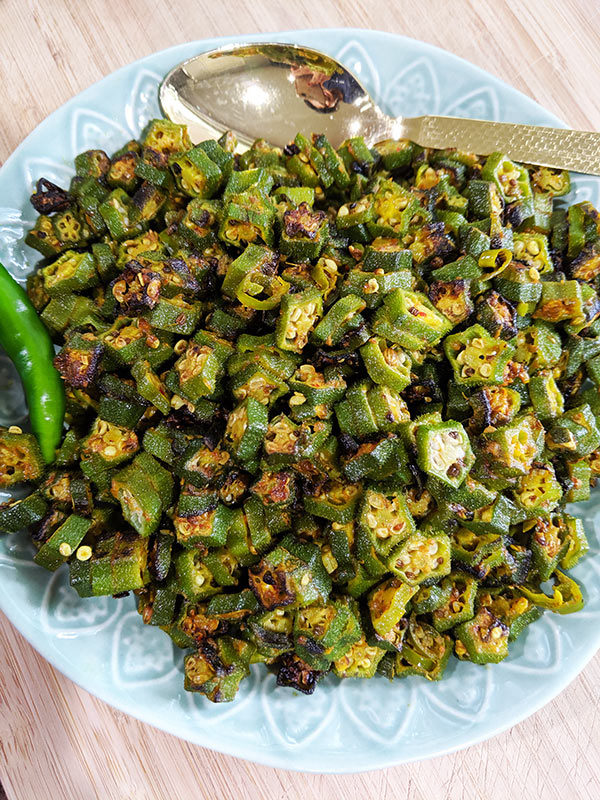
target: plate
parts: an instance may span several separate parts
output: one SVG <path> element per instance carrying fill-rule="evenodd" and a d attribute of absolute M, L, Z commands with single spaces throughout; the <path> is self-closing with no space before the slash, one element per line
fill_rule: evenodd
<path fill-rule="evenodd" d="M 31 550 L 25 537 L 3 537 L 0 541 L 0 607 L 35 648 L 67 677 L 120 710 L 185 739 L 219 751 L 277 767 L 317 772 L 356 772 L 439 755 L 481 741 L 517 723 L 552 699 L 579 673 L 600 645 L 600 492 L 593 501 L 572 509 L 584 519 L 590 540 L 590 554 L 572 573 L 585 589 L 586 608 L 570 618 L 547 614 L 512 645 L 510 655 L 502 664 L 484 667 L 453 661 L 441 683 L 428 683 L 414 677 L 391 683 L 382 678 L 339 682 L 329 675 L 309 698 L 275 686 L 275 678 L 257 665 L 234 703 L 217 705 L 183 690 L 182 657 L 162 631 L 143 625 L 131 598 L 80 599 L 69 586 L 66 568 L 51 575 L 31 562 Z M 20 281 L 34 265 L 37 255 L 21 242 L 35 216 L 27 197 L 41 175 L 61 185 L 69 184 L 74 154 L 94 146 L 112 151 L 139 134 L 147 121 L 158 114 L 157 87 L 162 75 L 179 62 L 195 54 L 233 41 L 287 41 L 318 48 L 340 59 L 354 71 L 387 112 L 408 115 L 432 113 L 561 126 L 561 122 L 530 99 L 480 69 L 444 51 L 404 37 L 374 31 L 345 29 L 302 31 L 205 40 L 170 48 L 114 72 L 62 106 L 29 135 L 0 170 L 0 259 Z M 18 423 L 26 413 L 19 384 L 8 360 L 0 358 L 0 424 Z M 588 199 L 598 206 L 600 180 L 578 176 L 572 200 Z"/>

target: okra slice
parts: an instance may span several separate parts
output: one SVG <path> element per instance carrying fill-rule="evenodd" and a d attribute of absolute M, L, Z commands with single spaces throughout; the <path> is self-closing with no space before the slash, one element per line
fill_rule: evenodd
<path fill-rule="evenodd" d="M 110 167 L 110 160 L 106 153 L 100 149 L 91 149 L 78 154 L 74 160 L 76 175 L 81 177 L 104 178 L 107 174 Z"/>
<path fill-rule="evenodd" d="M 444 605 L 449 598 L 452 590 L 452 585 L 448 580 L 444 579 L 441 583 L 436 584 L 419 586 L 411 601 L 411 608 L 415 614 L 420 615 L 433 612 L 438 608 Z"/>
<path fill-rule="evenodd" d="M 483 431 L 491 426 L 496 428 L 511 423 L 520 410 L 523 400 L 518 391 L 504 386 L 485 386 L 474 391 L 468 398 L 468 403 L 472 410 L 472 415 L 469 424 L 470 431 Z"/>
<path fill-rule="evenodd" d="M 600 446 L 600 433 L 595 416 L 588 404 L 583 404 L 564 413 L 552 426 L 546 435 L 546 445 L 550 450 L 572 456 L 582 457 L 588 455 Z"/>
<path fill-rule="evenodd" d="M 452 628 L 459 624 L 472 619 L 475 614 L 475 601 L 477 594 L 478 584 L 473 577 L 456 572 L 451 574 L 444 578 L 441 585 L 444 592 L 449 586 L 449 594 L 445 602 L 437 606 L 432 613 L 433 625 L 438 631 L 443 632 Z"/>
<path fill-rule="evenodd" d="M 355 540 L 355 546 L 358 557 L 369 573 L 375 576 L 383 575 L 386 571 L 385 561 L 392 550 L 414 532 L 415 524 L 403 494 L 399 491 L 383 492 L 371 488 L 366 490 L 361 503 Z"/>
<path fill-rule="evenodd" d="M 571 320 L 575 323 L 583 316 L 583 301 L 581 284 L 575 280 L 568 281 L 543 281 L 541 297 L 533 315 L 535 319 L 542 319 L 552 323 Z"/>
<path fill-rule="evenodd" d="M 92 525 L 90 520 L 72 513 L 66 520 L 42 545 L 34 557 L 34 561 L 39 565 L 53 572 L 65 562 L 75 551 Z"/>
<path fill-rule="evenodd" d="M 310 289 L 296 294 L 287 294 L 282 298 L 280 312 L 276 325 L 276 343 L 280 349 L 300 353 L 308 342 L 309 336 L 321 315 L 323 306 L 321 293 L 315 289 Z"/>
<path fill-rule="evenodd" d="M 169 389 L 194 404 L 202 397 L 214 395 L 218 387 L 218 383 L 224 372 L 224 362 L 227 357 L 204 336 L 202 343 L 196 339 L 189 341 L 173 368 L 167 375 L 165 382 Z"/>
<path fill-rule="evenodd" d="M 156 374 L 147 360 L 142 359 L 132 364 L 131 371 L 132 376 L 136 382 L 136 388 L 141 397 L 149 402 L 162 413 L 166 415 L 170 412 L 171 408 L 170 401 L 170 394 L 162 380 Z"/>
<path fill-rule="evenodd" d="M 273 610 L 267 611 L 260 611 L 254 614 L 247 619 L 244 626 L 244 631 L 250 642 L 254 644 L 259 654 L 269 660 L 274 659 L 287 652 L 292 651 L 294 646 L 293 631 L 295 613 L 293 609 L 282 607 L 277 607 Z"/>
<path fill-rule="evenodd" d="M 385 327 L 382 323 L 388 322 L 394 332 L 394 341 L 410 350 L 417 350 L 428 349 L 438 343 L 452 329 L 452 324 L 444 314 L 440 313 L 424 294 L 400 289 L 396 289 L 384 298 L 384 305 L 375 313 L 374 328 L 376 332 Z M 382 329 L 381 335 L 386 335 Z"/>
<path fill-rule="evenodd" d="M 237 638 L 222 636 L 215 640 L 201 641 L 197 651 L 186 656 L 184 662 L 185 677 L 184 688 L 188 691 L 199 691 L 214 703 L 232 701 L 237 693 L 240 682 L 250 673 L 249 666 L 253 650 L 249 643 Z"/>
<path fill-rule="evenodd" d="M 418 675 L 432 681 L 441 679 L 452 652 L 452 639 L 448 635 L 438 632 L 431 626 L 413 614 L 409 618 L 409 622 L 400 653 L 396 655 L 395 670 L 395 677 L 402 678 L 411 675 Z"/>
<path fill-rule="evenodd" d="M 567 551 L 569 545 L 566 528 L 560 513 L 546 516 L 535 517 L 523 523 L 523 531 L 529 535 L 529 545 L 531 549 L 534 567 L 541 581 L 548 581 Z"/>
<path fill-rule="evenodd" d="M 528 473 L 520 477 L 514 490 L 513 495 L 518 506 L 524 510 L 528 517 L 535 516 L 539 514 L 552 512 L 558 505 L 562 497 L 562 489 L 556 477 L 554 468 L 550 462 L 545 464 L 537 462 L 532 465 Z"/>
<path fill-rule="evenodd" d="M 288 606 L 303 607 L 319 601 L 326 601 L 331 590 L 331 580 L 323 565 L 320 549 L 315 544 L 301 541 L 289 533 L 281 540 L 281 544 L 264 557 L 258 564 L 249 568 L 248 573 L 250 587 L 265 610 L 272 610 L 279 606 Z"/>
<path fill-rule="evenodd" d="M 236 586 L 239 581 L 239 565 L 237 559 L 225 548 L 220 548 L 207 553 L 203 558 L 203 563 L 208 568 L 216 582 L 222 587 L 229 587 Z"/>
<path fill-rule="evenodd" d="M 232 519 L 230 509 L 218 502 L 213 507 L 203 511 L 189 511 L 184 513 L 179 510 L 173 517 L 173 522 L 178 543 L 187 548 L 193 548 L 201 546 L 208 547 L 222 546 L 226 543 L 228 530 Z"/>
<path fill-rule="evenodd" d="M 99 281 L 95 266 L 94 258 L 91 253 L 79 253 L 73 250 L 67 250 L 54 261 L 42 269 L 42 273 L 44 280 L 44 289 L 50 297 L 57 297 L 75 291 L 83 291 L 97 285 Z"/>
<path fill-rule="evenodd" d="M 236 593 L 217 595 L 210 599 L 207 606 L 207 615 L 216 618 L 220 620 L 238 622 L 248 617 L 248 615 L 255 613 L 259 608 L 258 603 L 253 593 L 248 588 Z"/>
<path fill-rule="evenodd" d="M 202 307 L 199 302 L 189 302 L 182 293 L 171 298 L 159 297 L 154 307 L 145 313 L 145 317 L 152 328 L 184 336 L 189 336 L 194 332 L 200 318 Z"/>
<path fill-rule="evenodd" d="M 346 386 L 346 382 L 340 374 L 336 373 L 325 377 L 324 373 L 319 371 L 311 363 L 305 363 L 300 366 L 288 382 L 289 389 L 294 393 L 294 402 L 289 405 L 300 406 L 307 402 L 315 405 L 322 404 L 328 405 L 336 402 L 343 397 Z"/>
<path fill-rule="evenodd" d="M 129 465 L 115 474 L 111 482 L 111 493 L 120 503 L 124 518 L 133 526 L 140 536 L 148 536 L 158 528 L 163 513 L 170 504 L 173 485 L 171 474 L 148 454 L 142 454 L 144 458 L 139 456 Z"/>
<path fill-rule="evenodd" d="M 388 343 L 379 337 L 372 337 L 367 343 L 360 348 L 360 353 L 366 369 L 371 379 L 376 383 L 384 385 L 399 392 L 403 391 L 411 382 L 410 374 L 412 363 L 410 357 L 397 345 Z"/>
<path fill-rule="evenodd" d="M 179 589 L 186 599 L 196 603 L 220 592 L 220 588 L 209 569 L 202 561 L 202 552 L 196 548 L 182 550 L 174 559 L 176 575 Z"/>
<path fill-rule="evenodd" d="M 453 367 L 455 382 L 467 386 L 475 386 L 483 384 L 501 384 L 504 379 L 505 370 L 514 353 L 514 344 L 502 340 L 493 338 L 481 325 L 476 324 L 459 333 L 447 336 L 444 342 L 444 349 L 448 360 Z"/>
<path fill-rule="evenodd" d="M 286 653 L 277 659 L 275 663 L 278 668 L 277 677 L 277 686 L 287 686 L 308 695 L 313 693 L 318 682 L 326 673 L 312 668 L 298 656 L 294 653 Z"/>
<path fill-rule="evenodd" d="M 469 282 L 459 278 L 449 281 L 435 281 L 430 284 L 428 296 L 433 305 L 455 326 L 468 319 L 473 312 L 474 305 L 471 299 Z"/>
<path fill-rule="evenodd" d="M 169 166 L 175 177 L 177 185 L 181 191 L 192 197 L 199 197 L 205 199 L 211 198 L 217 190 L 223 178 L 223 174 L 218 166 L 201 147 L 195 147 L 185 152 L 169 158 Z"/>
<path fill-rule="evenodd" d="M 392 577 L 384 581 L 369 593 L 367 601 L 372 627 L 378 639 L 391 644 L 396 650 L 400 649 L 406 625 L 398 625 L 405 615 L 408 603 L 417 592 L 417 588 L 409 585 L 398 578 Z"/>
<path fill-rule="evenodd" d="M 146 587 L 138 592 L 138 602 L 137 609 L 142 618 L 144 623 L 165 628 L 173 623 L 178 595 L 175 577 L 171 575 L 169 579 L 159 585 Z"/>
<path fill-rule="evenodd" d="M 510 340 L 517 335 L 517 315 L 516 308 L 512 303 L 497 292 L 493 290 L 477 297 L 476 310 L 476 319 L 493 337 Z"/>
<path fill-rule="evenodd" d="M 111 594 L 117 594 L 140 589 L 148 583 L 150 579 L 148 568 L 148 538 L 136 536 L 133 532 L 117 533 L 110 557 L 110 565 L 112 581 Z"/>
<path fill-rule="evenodd" d="M 123 189 L 117 187 L 108 196 L 98 207 L 98 211 L 105 223 L 112 238 L 118 241 L 133 237 L 141 233 L 147 225 L 133 201 Z"/>
<path fill-rule="evenodd" d="M 46 258 L 50 258 L 55 257 L 68 248 L 68 243 L 61 242 L 57 236 L 54 230 L 51 217 L 41 214 L 37 219 L 33 228 L 28 231 L 24 242 L 29 246 L 37 250 Z"/>
<path fill-rule="evenodd" d="M 0 533 L 13 533 L 41 521 L 46 513 L 47 508 L 47 504 L 43 497 L 36 491 L 24 498 L 8 500 L 8 501 L 0 505 Z"/>
<path fill-rule="evenodd" d="M 391 171 L 405 167 L 411 163 L 415 149 L 415 145 L 407 139 L 388 139 L 376 144 L 374 148 L 381 158 L 384 168 Z"/>
<path fill-rule="evenodd" d="M 166 359 L 172 351 L 169 345 L 151 332 L 144 320 L 118 316 L 109 329 L 100 335 L 100 340 L 104 347 L 105 356 L 110 364 L 116 366 L 127 365 L 145 357 L 150 363 Z"/>
<path fill-rule="evenodd" d="M 416 431 L 417 458 L 420 468 L 429 475 L 433 476 L 446 483 L 453 488 L 458 488 L 463 482 L 474 463 L 475 457 L 472 451 L 469 438 L 464 428 L 460 423 L 447 422 L 432 426 L 419 426 Z"/>
<path fill-rule="evenodd" d="M 77 388 L 87 389 L 96 378 L 99 372 L 101 359 L 104 351 L 104 346 L 97 336 L 91 332 L 81 334 L 74 332 L 66 338 L 65 344 L 54 359 L 54 364 L 64 381 L 71 386 Z"/>
<path fill-rule="evenodd" d="M 290 259 L 302 262 L 317 259 L 321 253 L 329 237 L 329 227 L 326 214 L 322 211 L 313 211 L 307 203 L 303 202 L 295 208 L 290 209 L 284 212 L 279 243 L 279 250 Z"/>
<path fill-rule="evenodd" d="M 265 462 L 270 467 L 276 468 L 288 466 L 299 460 L 302 454 L 302 428 L 285 415 L 281 414 L 272 418 L 269 422 L 264 439 L 263 445 Z"/>
<path fill-rule="evenodd" d="M 362 443 L 353 455 L 344 460 L 343 469 L 345 476 L 350 480 L 356 482 L 368 477 L 381 478 L 390 473 L 396 473 L 398 465 L 398 459 L 407 462 L 406 454 L 402 442 L 395 438 L 384 438 L 379 441 Z"/>
<path fill-rule="evenodd" d="M 340 650 L 349 649 L 353 643 L 347 632 L 352 612 L 349 605 L 342 601 L 335 601 L 325 604 L 321 603 L 297 610 L 294 619 L 294 647 L 296 654 L 314 669 L 327 670 L 336 655 L 340 657 Z M 354 624 L 354 636 L 355 640 L 361 635 Z"/>
<path fill-rule="evenodd" d="M 278 508 L 282 508 L 288 506 L 294 502 L 296 497 L 295 477 L 292 472 L 283 471 L 273 472 L 263 471 L 258 479 L 250 488 L 250 492 L 254 494 L 260 498 L 264 505 Z"/>
<path fill-rule="evenodd" d="M 257 454 L 267 433 L 268 419 L 268 413 L 266 407 L 252 397 L 248 397 L 239 404 L 228 416 L 224 436 L 224 445 L 239 462 L 250 462 Z"/>
<path fill-rule="evenodd" d="M 304 505 L 306 511 L 318 517 L 324 518 L 337 523 L 344 524 L 350 521 L 353 517 L 356 506 L 362 493 L 362 488 L 361 484 L 348 483 L 332 480 L 327 482 L 315 492 L 310 494 L 305 494 Z"/>
<path fill-rule="evenodd" d="M 415 586 L 426 580 L 437 579 L 450 573 L 451 566 L 450 539 L 446 533 L 430 534 L 416 531 L 390 553 L 387 562 L 389 569 L 408 585 Z"/>
<path fill-rule="evenodd" d="M 405 400 L 398 391 L 384 385 L 375 385 L 367 390 L 367 397 L 368 405 L 375 423 L 376 429 L 383 432 L 396 432 L 401 430 L 403 425 L 410 419 L 409 411 Z"/>
<path fill-rule="evenodd" d="M 497 496 L 498 492 L 488 487 L 469 474 L 459 487 L 449 487 L 447 482 L 433 476 L 429 477 L 427 483 L 427 489 L 440 506 L 445 503 L 452 503 L 468 512 L 473 511 L 491 505 Z"/>
<path fill-rule="evenodd" d="M 238 247 L 253 243 L 266 245 L 271 247 L 275 244 L 274 226 L 276 215 L 275 206 L 259 186 L 253 186 L 248 190 L 235 195 L 229 201 L 226 193 L 223 198 L 224 204 L 222 219 L 218 233 L 219 238 L 227 245 Z M 228 188 L 235 176 L 240 173 L 233 172 L 228 184 Z"/>
<path fill-rule="evenodd" d="M 369 381 L 361 381 L 349 387 L 343 400 L 335 405 L 335 412 L 339 427 L 343 433 L 356 437 L 373 434 L 378 431 L 378 424 L 369 400 L 369 392 L 371 385 Z"/>
<path fill-rule="evenodd" d="M 530 167 L 531 182 L 534 192 L 541 193 L 548 193 L 555 197 L 561 196 L 569 193 L 570 189 L 570 176 L 568 171 L 564 170 L 559 171 L 549 167 L 539 166 L 534 167 Z"/>
<path fill-rule="evenodd" d="M 408 247 L 413 255 L 413 261 L 418 265 L 425 265 L 434 259 L 447 258 L 456 249 L 453 241 L 446 231 L 450 226 L 444 221 L 429 222 L 418 229 L 413 233 L 413 240 Z M 464 224 L 461 215 L 457 215 L 457 228 Z M 443 212 L 438 212 L 439 217 Z"/>
<path fill-rule="evenodd" d="M 33 434 L 22 432 L 20 428 L 15 426 L 7 429 L 0 429 L 0 488 L 7 488 L 17 483 L 33 481 L 40 478 L 44 470 L 45 466 L 37 440 Z"/>
<path fill-rule="evenodd" d="M 149 122 L 142 136 L 142 145 L 144 156 L 150 155 L 150 151 L 160 166 L 166 166 L 170 156 L 189 150 L 192 145 L 185 125 L 177 124 L 165 119 L 154 119 Z"/>
<path fill-rule="evenodd" d="M 477 664 L 498 663 L 508 655 L 508 642 L 511 629 L 491 612 L 489 608 L 482 607 L 471 620 L 461 623 L 455 630 L 455 652 L 459 659 L 472 661 Z"/>
<path fill-rule="evenodd" d="M 286 162 L 286 168 L 289 173 L 296 175 L 302 185 L 318 188 L 323 196 L 323 189 L 329 188 L 335 179 L 326 166 L 326 159 L 316 147 L 303 135 L 298 132 L 293 143 L 288 149 L 289 155 Z"/>
<path fill-rule="evenodd" d="M 199 487 L 216 484 L 223 479 L 225 471 L 231 460 L 230 454 L 219 444 L 211 449 L 201 440 L 193 439 L 188 443 L 182 442 L 182 451 L 179 458 L 175 458 L 174 465 L 174 472 L 192 485 Z"/>
<path fill-rule="evenodd" d="M 369 645 L 364 633 L 358 642 L 353 644 L 349 650 L 339 658 L 333 662 L 333 670 L 337 677 L 342 678 L 369 678 L 373 677 L 377 669 L 379 663 L 385 654 L 386 650 L 375 645 Z"/>
<path fill-rule="evenodd" d="M 502 198 L 505 203 L 512 203 L 532 198 L 532 192 L 528 170 L 521 165 L 514 162 L 502 153 L 497 152 L 488 156 L 481 173 L 481 180 L 494 182 Z"/>
<path fill-rule="evenodd" d="M 476 533 L 466 528 L 460 528 L 451 534 L 451 551 L 452 561 L 459 566 L 463 565 L 476 576 L 482 579 L 486 577 L 490 570 L 504 562 L 505 556 L 502 535 L 496 532 L 484 532 Z"/>
<path fill-rule="evenodd" d="M 364 320 L 360 313 L 365 307 L 365 302 L 362 298 L 349 294 L 339 299 L 330 307 L 325 315 L 316 326 L 310 338 L 318 344 L 324 344 L 329 347 L 339 344 L 343 338 L 348 332 L 357 328 L 364 324 Z"/>
<path fill-rule="evenodd" d="M 557 365 L 561 357 L 563 349 L 561 337 L 549 324 L 542 322 L 536 322 L 535 324 L 520 331 L 517 336 L 517 345 L 515 357 L 518 361 L 527 365 L 528 371 L 532 374 L 542 370 L 549 369 Z"/>

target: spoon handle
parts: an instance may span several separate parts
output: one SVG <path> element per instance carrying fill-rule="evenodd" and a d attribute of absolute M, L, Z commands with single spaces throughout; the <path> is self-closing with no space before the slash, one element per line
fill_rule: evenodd
<path fill-rule="evenodd" d="M 486 155 L 492 152 L 501 151 L 516 161 L 591 174 L 600 175 L 600 133 L 520 124 L 438 116 L 413 117 L 401 120 L 401 136 L 408 138 L 425 147 L 440 148 L 453 147 L 463 151 Z"/>

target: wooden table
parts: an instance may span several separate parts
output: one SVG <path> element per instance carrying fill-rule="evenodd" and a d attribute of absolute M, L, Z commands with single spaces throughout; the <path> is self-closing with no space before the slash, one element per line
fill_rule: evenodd
<path fill-rule="evenodd" d="M 56 800 L 157 800 L 201 797 L 214 799 L 335 798 L 479 799 L 552 796 L 578 800 L 600 797 L 599 703 L 600 655 L 555 701 L 523 723 L 491 741 L 453 755 L 426 762 L 354 776 L 303 775 L 258 766 L 188 744 L 127 717 L 84 692 L 47 664 L 0 614 L 0 779 L 9 800 L 22 800 L 41 794 Z M 487 69 L 542 103 L 574 127 L 600 130 L 600 4 L 595 0 L 524 0 L 520 4 L 503 0 L 330 0 L 282 2 L 278 0 L 128 0 L 71 0 L 4 0 L 0 5 L 1 50 L 0 108 L 6 109 L 0 127 L 0 159 L 4 159 L 31 129 L 75 93 L 124 64 L 159 49 L 188 40 L 218 35 L 299 28 L 351 26 L 377 28 L 404 34 L 439 45 Z"/>

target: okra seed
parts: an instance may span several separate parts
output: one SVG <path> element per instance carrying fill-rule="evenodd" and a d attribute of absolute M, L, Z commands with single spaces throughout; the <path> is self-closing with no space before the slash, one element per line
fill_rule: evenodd
<path fill-rule="evenodd" d="M 90 559 L 92 554 L 92 548 L 86 545 L 81 545 L 77 550 L 76 555 L 77 559 L 81 561 L 85 561 Z"/>
<path fill-rule="evenodd" d="M 59 547 L 59 551 L 61 555 L 65 557 L 69 557 L 72 553 L 72 549 L 70 545 L 66 542 L 62 542 Z"/>

